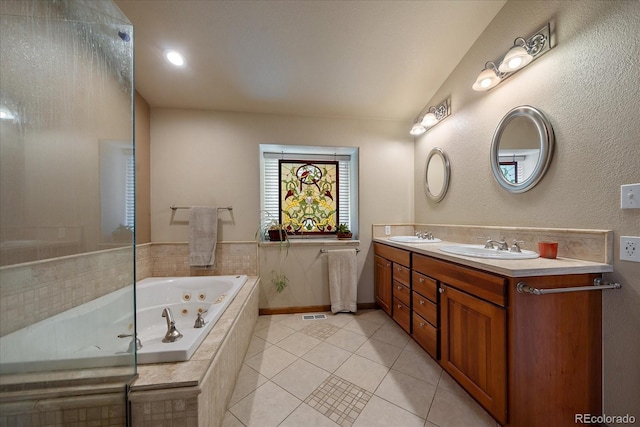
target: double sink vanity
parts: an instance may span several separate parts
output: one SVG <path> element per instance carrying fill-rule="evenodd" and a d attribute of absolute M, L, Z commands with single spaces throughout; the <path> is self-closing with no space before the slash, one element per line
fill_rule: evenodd
<path fill-rule="evenodd" d="M 613 271 L 608 259 L 610 232 L 578 230 L 573 234 L 558 230 L 564 252 L 579 245 L 595 247 L 602 243 L 602 259 L 575 259 L 562 256 L 556 259 L 541 258 L 531 250 L 501 246 L 502 250 L 485 245 L 460 244 L 445 239 L 462 236 L 460 228 L 451 231 L 444 226 L 426 238 L 415 238 L 405 225 L 404 236 L 387 236 L 374 226 L 375 278 L 375 298 L 379 306 L 422 347 L 480 404 L 503 426 L 575 426 L 575 414 L 602 414 L 602 371 L 601 302 L 600 281 L 602 273 Z M 517 230 L 519 234 L 539 235 L 542 230 Z M 548 236 L 555 230 L 543 230 Z M 575 288 L 589 287 L 586 291 Z M 466 230 L 468 242 L 471 234 Z"/>

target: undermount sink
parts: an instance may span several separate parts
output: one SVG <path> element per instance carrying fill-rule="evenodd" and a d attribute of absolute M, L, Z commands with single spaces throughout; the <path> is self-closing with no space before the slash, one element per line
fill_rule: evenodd
<path fill-rule="evenodd" d="M 521 250 L 521 252 L 513 252 L 505 250 L 501 250 L 490 248 L 485 248 L 484 245 L 462 244 L 460 245 L 453 245 L 443 246 L 439 248 L 441 251 L 453 254 L 472 257 L 483 258 L 508 260 L 509 259 L 534 259 L 539 257 L 539 254 L 533 251 L 525 250 Z"/>
<path fill-rule="evenodd" d="M 389 237 L 390 241 L 402 243 L 436 243 L 441 242 L 441 239 L 435 238 L 431 239 L 427 239 L 416 236 L 412 236 L 408 235 L 409 236 L 395 236 Z"/>

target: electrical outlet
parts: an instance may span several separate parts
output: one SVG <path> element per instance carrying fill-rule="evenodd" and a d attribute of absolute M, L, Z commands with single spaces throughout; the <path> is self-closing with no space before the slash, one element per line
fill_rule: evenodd
<path fill-rule="evenodd" d="M 385 235 L 387 235 L 387 236 L 391 234 L 391 227 L 389 225 L 385 225 Z"/>
<path fill-rule="evenodd" d="M 640 262 L 640 237 L 624 236 L 620 236 L 620 260 L 636 262 Z"/>

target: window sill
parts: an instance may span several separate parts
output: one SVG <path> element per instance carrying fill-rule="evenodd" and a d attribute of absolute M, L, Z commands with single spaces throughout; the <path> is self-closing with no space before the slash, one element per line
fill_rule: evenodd
<path fill-rule="evenodd" d="M 296 246 L 310 246 L 314 247 L 321 246 L 359 246 L 360 241 L 355 239 L 349 239 L 341 240 L 334 238 L 290 238 L 288 241 L 291 247 Z M 271 241 L 262 241 L 257 245 L 267 247 L 281 246 L 281 244 L 287 242 Z"/>

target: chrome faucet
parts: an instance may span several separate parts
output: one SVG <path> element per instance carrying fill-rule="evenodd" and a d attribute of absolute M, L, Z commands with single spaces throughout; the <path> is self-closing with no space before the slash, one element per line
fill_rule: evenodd
<path fill-rule="evenodd" d="M 486 242 L 484 248 L 489 249 L 494 249 L 494 244 L 497 245 L 497 249 L 500 250 L 507 250 L 509 249 L 508 245 L 505 240 L 503 236 L 500 241 L 489 239 Z"/>
<path fill-rule="evenodd" d="M 510 249 L 511 252 L 521 253 L 521 249 L 519 245 L 526 243 L 523 241 L 518 241 L 517 239 L 513 239 L 513 244 Z"/>
<path fill-rule="evenodd" d="M 184 336 L 176 329 L 175 325 L 170 308 L 164 308 L 162 312 L 162 317 L 166 317 L 167 327 L 167 332 L 164 337 L 162 341 L 165 343 L 174 342 L 182 338 Z"/>
<path fill-rule="evenodd" d="M 195 321 L 194 328 L 200 328 L 204 327 L 206 323 L 202 315 L 207 313 L 208 310 L 203 310 L 205 311 L 199 312 L 197 313 L 197 317 Z"/>
<path fill-rule="evenodd" d="M 133 353 L 134 351 L 134 341 L 135 343 L 135 350 L 141 350 L 143 346 L 141 341 L 136 335 L 135 340 L 131 340 L 127 351 L 129 353 Z M 116 337 L 121 338 L 132 337 L 135 335 L 131 334 L 120 334 Z"/>

